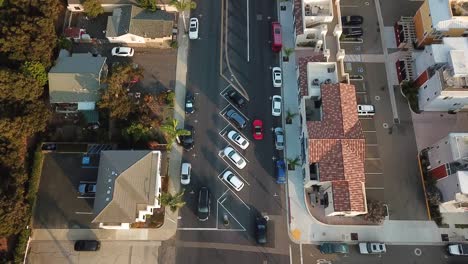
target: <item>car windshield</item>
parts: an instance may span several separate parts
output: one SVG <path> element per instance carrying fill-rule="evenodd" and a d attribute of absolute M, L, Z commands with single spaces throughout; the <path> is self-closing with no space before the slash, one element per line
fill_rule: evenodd
<path fill-rule="evenodd" d="M 186 180 L 187 178 L 188 180 L 188 175 L 186 174 L 182 174 L 182 179 Z"/>
<path fill-rule="evenodd" d="M 261 134 L 261 127 L 257 126 L 255 128 L 255 133 L 257 134 Z"/>

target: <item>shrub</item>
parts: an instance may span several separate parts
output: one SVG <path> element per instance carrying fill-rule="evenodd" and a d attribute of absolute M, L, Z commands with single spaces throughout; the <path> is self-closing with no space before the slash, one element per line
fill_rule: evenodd
<path fill-rule="evenodd" d="M 174 107 L 175 93 L 174 91 L 170 91 L 166 92 L 166 104 L 167 104 L 172 107 Z"/>
<path fill-rule="evenodd" d="M 63 36 L 61 36 L 58 40 L 58 45 L 59 49 L 65 49 L 69 51 L 71 51 L 72 45 L 72 44 L 71 40 Z"/>
<path fill-rule="evenodd" d="M 104 9 L 103 8 L 98 0 L 86 0 L 83 2 L 83 6 L 86 13 L 89 17 L 94 18 L 98 16 L 99 15 L 104 13 Z"/>
<path fill-rule="evenodd" d="M 32 61 L 26 61 L 21 67 L 21 71 L 26 75 L 31 77 L 37 80 L 40 86 L 44 86 L 47 82 L 48 80 L 48 74 L 44 66 L 39 62 L 35 61 L 31 62 Z"/>
<path fill-rule="evenodd" d="M 170 46 L 171 48 L 176 49 L 178 48 L 178 42 L 174 40 L 170 42 Z"/>
<path fill-rule="evenodd" d="M 380 201 L 372 200 L 368 200 L 367 202 L 368 212 L 364 217 L 365 220 L 375 223 L 381 223 L 385 217 L 386 211 L 385 207 L 384 209 L 384 204 Z"/>
<path fill-rule="evenodd" d="M 15 247 L 14 258 L 14 263 L 17 264 L 23 263 L 24 257 L 26 253 L 26 249 L 29 238 L 31 233 L 31 229 L 27 228 L 20 232 L 18 240 Z"/>

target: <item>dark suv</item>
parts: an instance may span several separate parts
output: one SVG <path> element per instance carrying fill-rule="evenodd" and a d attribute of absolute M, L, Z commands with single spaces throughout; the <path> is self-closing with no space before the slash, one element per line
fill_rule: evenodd
<path fill-rule="evenodd" d="M 79 240 L 75 242 L 74 249 L 76 251 L 96 251 L 100 249 L 100 242 L 95 240 Z"/>
<path fill-rule="evenodd" d="M 246 102 L 244 98 L 236 91 L 235 90 L 231 90 L 227 92 L 227 96 L 236 106 L 240 108 L 244 106 Z"/>
<path fill-rule="evenodd" d="M 255 232 L 256 240 L 258 244 L 266 244 L 267 242 L 267 221 L 265 217 L 261 216 L 256 218 Z"/>
<path fill-rule="evenodd" d="M 239 113 L 233 109 L 231 109 L 227 111 L 226 115 L 238 128 L 242 129 L 246 127 L 247 123 L 245 119 Z"/>
<path fill-rule="evenodd" d="M 210 193 L 208 188 L 206 187 L 201 187 L 199 192 L 198 203 L 198 219 L 201 221 L 205 221 L 208 219 L 210 212 Z"/>
<path fill-rule="evenodd" d="M 187 125 L 185 126 L 185 130 L 188 130 L 190 133 L 190 135 L 182 136 L 179 137 L 182 145 L 185 150 L 189 150 L 193 149 L 194 145 L 194 134 L 195 132 L 193 126 Z"/>

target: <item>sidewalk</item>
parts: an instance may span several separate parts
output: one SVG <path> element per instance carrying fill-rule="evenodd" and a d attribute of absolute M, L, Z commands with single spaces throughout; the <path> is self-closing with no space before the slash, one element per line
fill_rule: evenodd
<path fill-rule="evenodd" d="M 288 184 L 286 189 L 288 201 L 288 213 L 289 223 L 288 227 L 291 240 L 300 243 L 317 243 L 321 241 L 343 241 L 347 242 L 370 241 L 380 241 L 393 244 L 442 244 L 441 234 L 448 234 L 450 241 L 462 241 L 464 236 L 468 237 L 468 230 L 451 228 L 438 228 L 434 222 L 428 221 L 403 221 L 385 220 L 383 225 L 378 226 L 326 225 L 313 218 L 306 207 L 301 168 L 297 168 L 293 171 L 288 171 Z M 288 63 L 282 63 L 284 89 L 287 89 L 287 93 L 283 92 L 284 109 L 296 113 L 298 109 L 298 95 L 296 71 L 296 59 L 293 53 Z M 300 134 L 301 134 L 299 117 L 295 116 L 292 124 L 284 124 L 286 139 L 285 157 L 294 158 L 301 155 Z M 280 11 L 280 20 L 282 27 L 284 47 L 294 47 L 294 22 L 291 11 L 293 7 L 292 3 L 290 1 L 283 3 L 287 6 L 286 11 Z M 357 233 L 358 240 L 351 240 L 351 233 Z"/>
<path fill-rule="evenodd" d="M 167 209 L 163 226 L 157 229 L 141 229 L 119 230 L 93 229 L 33 229 L 32 240 L 74 240 L 87 239 L 110 240 L 149 240 L 162 241 L 167 240 L 174 236 L 177 230 L 178 212 L 174 213 Z M 186 83 L 187 69 L 188 38 L 184 31 L 183 20 L 179 17 L 178 46 L 175 92 L 176 96 L 176 101 L 174 109 L 174 119 L 179 120 L 179 128 L 184 126 L 185 111 L 184 107 Z M 169 181 L 168 192 L 173 193 L 180 191 L 179 178 L 182 155 L 183 151 L 181 146 L 174 144 L 169 156 Z"/>

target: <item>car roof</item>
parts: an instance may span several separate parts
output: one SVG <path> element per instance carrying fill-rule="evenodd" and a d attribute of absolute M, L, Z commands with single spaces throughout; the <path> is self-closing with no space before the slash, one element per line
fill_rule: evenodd
<path fill-rule="evenodd" d="M 183 163 L 182 166 L 182 173 L 184 174 L 188 174 L 188 171 L 191 165 L 190 163 Z"/>
<path fill-rule="evenodd" d="M 233 185 L 237 187 L 243 185 L 243 182 L 234 174 L 232 174 L 232 176 L 229 180 Z"/>

